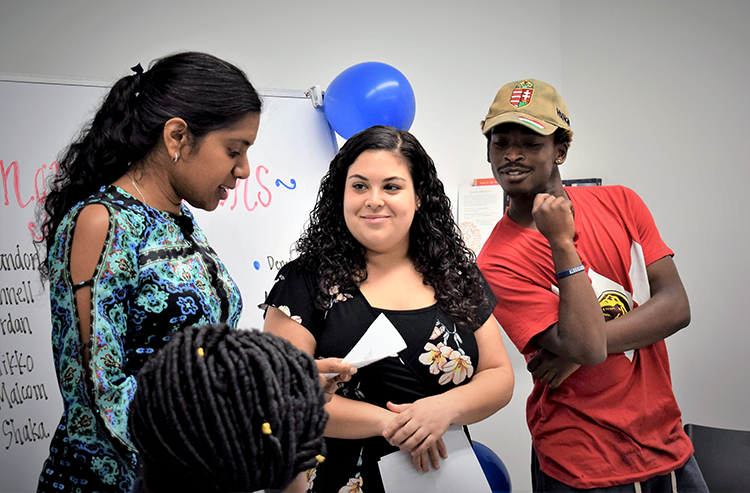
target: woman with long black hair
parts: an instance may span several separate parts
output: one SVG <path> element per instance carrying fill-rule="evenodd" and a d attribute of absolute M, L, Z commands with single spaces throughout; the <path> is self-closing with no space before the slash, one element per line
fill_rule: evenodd
<path fill-rule="evenodd" d="M 44 203 L 43 241 L 48 251 L 45 266 L 50 285 L 53 355 L 65 409 L 40 476 L 38 492 L 129 492 L 135 477 L 136 451 L 127 432 L 128 406 L 136 387 L 135 376 L 150 355 L 167 343 L 174 332 L 186 326 L 223 323 L 235 328 L 243 308 L 239 290 L 183 202 L 204 210 L 214 210 L 238 181 L 250 174 L 246 152 L 256 139 L 261 109 L 261 98 L 240 69 L 211 55 L 189 52 L 160 58 L 146 71 L 134 66 L 134 74 L 117 81 L 89 125 L 59 160 L 59 170 Z"/>

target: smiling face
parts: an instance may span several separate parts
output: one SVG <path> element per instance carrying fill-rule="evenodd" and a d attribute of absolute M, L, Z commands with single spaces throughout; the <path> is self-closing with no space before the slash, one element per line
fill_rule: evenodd
<path fill-rule="evenodd" d="M 179 197 L 195 207 L 209 211 L 215 210 L 220 201 L 227 198 L 229 189 L 233 189 L 238 179 L 246 179 L 249 175 L 250 169 L 247 157 L 247 150 L 256 140 L 260 118 L 260 113 L 250 113 L 230 127 L 207 133 L 195 146 L 186 145 L 182 147 L 179 159 L 175 165 L 173 186 Z"/>
<path fill-rule="evenodd" d="M 568 149 L 564 144 L 555 144 L 554 135 L 543 136 L 521 125 L 515 124 L 502 124 L 492 129 L 492 133 L 488 143 L 488 160 L 492 166 L 493 175 L 506 193 L 511 197 L 521 195 L 532 196 L 544 192 L 553 194 L 561 184 L 559 172 L 557 166 L 563 163 Z"/>
<path fill-rule="evenodd" d="M 402 251 L 405 256 L 408 251 L 410 230 L 418 202 L 409 168 L 403 157 L 390 151 L 370 150 L 364 152 L 357 157 L 347 171 L 343 200 L 344 218 L 348 229 L 356 240 L 367 250 L 368 254 L 377 253 L 392 253 Z"/>

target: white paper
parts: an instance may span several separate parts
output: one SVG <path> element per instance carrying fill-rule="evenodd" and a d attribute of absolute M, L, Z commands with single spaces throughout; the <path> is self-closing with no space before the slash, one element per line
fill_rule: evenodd
<path fill-rule="evenodd" d="M 451 493 L 459 492 L 468 493 L 491 493 L 491 489 L 482 470 L 478 460 L 462 428 L 453 424 L 442 437 L 448 452 L 448 459 L 440 459 L 440 469 L 430 471 L 426 473 L 416 470 L 408 452 L 400 451 L 388 455 L 380 459 L 379 466 L 386 493 L 414 493 L 418 492 Z"/>
<path fill-rule="evenodd" d="M 491 233 L 496 224 L 504 214 L 504 208 L 503 204 L 504 198 L 502 189 L 499 185 L 485 186 L 459 187 L 458 195 L 458 223 L 466 246 L 478 254 Z"/>
<path fill-rule="evenodd" d="M 390 356 L 396 356 L 396 354 L 406 348 L 406 344 L 403 338 L 384 313 L 381 313 L 370 326 L 357 343 L 343 359 L 343 362 L 348 363 L 357 368 L 361 368 L 365 366 Z M 322 375 L 328 379 L 337 375 L 337 373 L 327 373 Z"/>

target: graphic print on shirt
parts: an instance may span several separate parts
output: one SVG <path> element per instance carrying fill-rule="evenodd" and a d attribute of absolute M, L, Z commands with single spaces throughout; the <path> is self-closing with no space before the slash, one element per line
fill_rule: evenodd
<path fill-rule="evenodd" d="M 589 267 L 586 272 L 589 278 L 605 317 L 606 322 L 615 319 L 650 299 L 650 285 L 648 279 L 645 260 L 642 247 L 636 242 L 632 240 L 630 251 L 630 265 L 628 276 L 633 290 L 633 294 L 616 282 L 595 271 Z M 623 353 L 632 361 L 634 356 L 634 350 Z M 553 284 L 550 289 L 559 296 L 559 288 Z"/>
<path fill-rule="evenodd" d="M 634 293 L 631 293 L 618 283 L 607 278 L 591 269 L 587 270 L 594 290 L 607 322 L 613 320 L 635 308 L 650 298 L 650 289 L 646 269 L 646 265 L 641 246 L 636 242 L 632 242 L 630 251 L 631 257 L 630 269 L 628 274 Z M 632 363 L 635 354 L 635 350 L 629 350 L 624 353 Z"/>

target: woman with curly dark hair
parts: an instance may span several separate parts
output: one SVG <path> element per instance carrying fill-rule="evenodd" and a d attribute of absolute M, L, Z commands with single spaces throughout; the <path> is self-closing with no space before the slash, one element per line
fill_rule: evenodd
<path fill-rule="evenodd" d="M 492 310 L 496 301 L 461 238 L 433 162 L 411 133 L 377 125 L 350 138 L 342 147 L 323 180 L 308 227 L 296 245 L 300 257 L 283 267 L 266 301 L 265 330 L 285 338 L 315 357 L 344 357 L 378 316 L 383 313 L 401 334 L 408 347 L 396 355 L 360 369 L 347 383 L 343 383 L 327 407 L 330 417 L 326 431 L 328 454 L 325 463 L 320 465 L 311 492 L 379 492 L 384 490 L 377 463 L 380 457 L 399 449 L 410 451 L 416 468 L 427 472 L 448 455 L 441 438 L 451 423 L 466 425 L 484 419 L 506 405 L 512 395 L 513 374 Z"/>
<path fill-rule="evenodd" d="M 127 432 L 127 409 L 136 387 L 135 376 L 148 357 L 163 346 L 177 330 L 194 324 L 225 323 L 235 328 L 243 306 L 239 290 L 183 202 L 205 210 L 214 210 L 237 180 L 249 176 L 246 152 L 257 136 L 261 107 L 260 97 L 240 68 L 204 53 L 180 53 L 156 60 L 146 72 L 139 65 L 113 86 L 89 125 L 58 161 L 60 167 L 44 203 L 46 218 L 42 232 L 47 249 L 45 266 L 50 285 L 53 357 L 64 405 L 62 418 L 50 445 L 50 454 L 40 474 L 38 492 L 129 492 L 135 476 L 136 450 Z"/>

